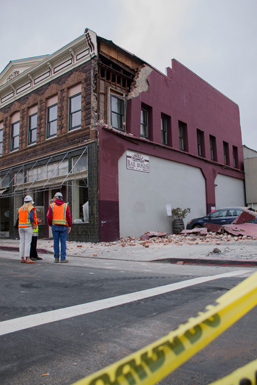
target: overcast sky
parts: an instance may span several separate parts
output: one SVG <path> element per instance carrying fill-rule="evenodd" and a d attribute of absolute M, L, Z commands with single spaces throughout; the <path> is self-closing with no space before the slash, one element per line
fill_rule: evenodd
<path fill-rule="evenodd" d="M 144 60 L 166 74 L 166 67 L 170 66 L 173 57 L 239 105 L 243 144 L 257 151 L 257 12 L 257 0 L 71 0 L 0 0 L 1 10 L 0 37 L 0 73 L 11 60 L 13 60 L 53 53 L 81 35 L 86 27 L 94 31 L 98 35 L 110 40 Z"/>

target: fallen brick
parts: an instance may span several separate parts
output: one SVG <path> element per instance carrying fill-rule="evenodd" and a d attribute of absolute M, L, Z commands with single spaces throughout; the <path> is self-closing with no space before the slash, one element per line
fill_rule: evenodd
<path fill-rule="evenodd" d="M 161 232 L 147 232 L 145 233 L 139 238 L 147 240 L 152 237 L 163 237 L 167 235 L 167 233 Z"/>
<path fill-rule="evenodd" d="M 221 231 L 223 226 L 221 225 L 213 224 L 209 223 L 205 223 L 204 227 L 206 228 L 208 232 L 211 231 L 211 232 L 215 232 L 217 233 Z"/>
<path fill-rule="evenodd" d="M 251 220 L 255 219 L 256 217 L 257 216 L 252 213 L 248 211 L 244 211 L 231 223 L 234 224 L 242 224 Z"/>

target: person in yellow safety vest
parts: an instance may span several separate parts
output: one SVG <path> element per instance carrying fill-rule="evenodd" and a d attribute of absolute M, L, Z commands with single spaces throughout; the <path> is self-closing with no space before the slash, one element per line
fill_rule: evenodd
<path fill-rule="evenodd" d="M 70 210 L 69 205 L 63 201 L 63 196 L 61 192 L 57 192 L 54 197 L 54 203 L 50 205 L 48 210 L 47 217 L 48 225 L 52 227 L 52 231 L 54 242 L 54 262 L 57 263 L 59 262 L 59 240 L 61 244 L 61 263 L 65 263 L 69 262 L 66 257 L 66 244 L 67 236 L 71 230 L 71 223 L 72 225 Z"/>
<path fill-rule="evenodd" d="M 32 203 L 32 197 L 28 195 L 24 199 L 24 203 L 18 211 L 17 217 L 18 223 L 18 227 L 20 242 L 20 253 L 21 263 L 36 263 L 29 258 L 30 253 L 30 247 L 33 230 L 35 226 L 34 223 L 34 209 Z"/>
<path fill-rule="evenodd" d="M 30 259 L 34 261 L 38 260 L 42 260 L 44 258 L 39 257 L 37 252 L 37 248 L 38 230 L 38 224 L 42 223 L 41 222 L 41 220 L 38 220 L 36 210 L 35 203 L 36 202 L 32 201 L 32 204 L 34 208 L 34 219 L 35 227 L 33 231 L 31 243 L 30 250 Z"/>

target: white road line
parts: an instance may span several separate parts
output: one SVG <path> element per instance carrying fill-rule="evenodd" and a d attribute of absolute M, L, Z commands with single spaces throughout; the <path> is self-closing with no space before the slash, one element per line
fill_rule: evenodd
<path fill-rule="evenodd" d="M 246 272 L 246 270 L 238 270 L 228 273 L 220 274 L 212 276 L 201 277 L 153 288 L 119 296 L 96 301 L 69 307 L 22 317 L 0 322 L 0 336 L 38 326 L 74 317 L 87 314 L 106 309 L 151 297 L 182 289 L 188 287 L 206 282 L 224 278 L 239 276 Z"/>

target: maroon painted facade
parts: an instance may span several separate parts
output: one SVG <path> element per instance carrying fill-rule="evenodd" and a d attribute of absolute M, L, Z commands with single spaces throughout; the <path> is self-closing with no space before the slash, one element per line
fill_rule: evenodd
<path fill-rule="evenodd" d="M 243 165 L 243 157 L 239 110 L 237 105 L 199 77 L 175 60 L 172 60 L 172 68 L 167 68 L 167 77 L 153 69 L 148 78 L 149 89 L 128 100 L 126 126 L 126 133 L 116 130 L 99 126 L 99 232 L 100 240 L 114 240 L 119 238 L 119 202 L 118 179 L 118 161 L 126 150 L 134 151 L 199 168 L 204 176 L 206 185 L 206 212 L 211 212 L 211 206 L 215 206 L 215 188 L 214 183 L 216 176 L 220 174 L 244 180 Z M 140 138 L 140 114 L 142 105 L 151 109 L 149 127 L 149 139 Z M 178 124 L 179 120 L 187 125 L 187 151 L 180 151 L 179 144 Z M 170 117 L 170 124 L 168 128 L 168 145 L 161 145 L 161 114 Z M 203 131 L 204 143 L 203 141 L 204 156 L 198 156 L 197 139 L 197 129 Z M 210 135 L 216 138 L 216 161 L 211 160 L 210 147 Z M 224 153 L 223 142 L 228 143 L 229 159 L 224 165 Z M 233 147 L 237 149 L 238 153 L 237 166 L 233 166 Z"/>

